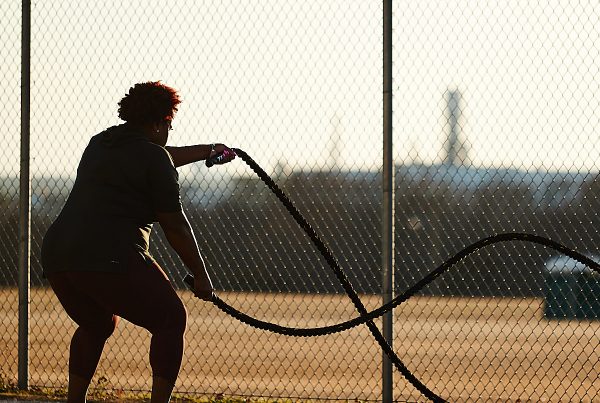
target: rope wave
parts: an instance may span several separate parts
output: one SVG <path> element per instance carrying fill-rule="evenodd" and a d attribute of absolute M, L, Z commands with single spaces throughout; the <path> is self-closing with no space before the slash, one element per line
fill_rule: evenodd
<path fill-rule="evenodd" d="M 290 214 L 310 238 L 313 243 L 330 266 L 357 310 L 359 316 L 350 320 L 328 326 L 309 328 L 288 327 L 260 320 L 238 310 L 216 296 L 212 300 L 213 304 L 230 316 L 250 326 L 267 331 L 288 336 L 301 337 L 312 337 L 332 334 L 344 331 L 360 325 L 366 324 L 373 336 L 398 370 L 415 388 L 431 401 L 438 402 L 445 402 L 445 400 L 426 387 L 402 362 L 378 329 L 373 320 L 392 310 L 413 296 L 445 272 L 449 270 L 466 257 L 478 250 L 496 243 L 518 241 L 533 243 L 550 248 L 570 257 L 594 270 L 600 274 L 600 265 L 588 257 L 559 243 L 547 238 L 533 234 L 514 232 L 496 234 L 482 239 L 465 247 L 429 273 L 419 281 L 389 302 L 370 312 L 367 311 L 339 264 L 327 246 L 293 204 L 289 198 L 254 160 L 241 149 L 234 148 L 233 151 L 247 164 L 278 198 L 286 208 Z M 194 279 L 189 273 L 183 280 L 193 289 Z"/>

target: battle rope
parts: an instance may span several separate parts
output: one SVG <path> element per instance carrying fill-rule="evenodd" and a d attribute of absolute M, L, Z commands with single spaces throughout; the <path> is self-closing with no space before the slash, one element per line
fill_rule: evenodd
<path fill-rule="evenodd" d="M 329 326 L 312 328 L 295 328 L 283 326 L 259 320 L 237 310 L 215 295 L 212 301 L 219 309 L 238 320 L 251 326 L 260 329 L 289 336 L 306 337 L 325 335 L 340 332 L 362 324 L 366 324 L 379 345 L 401 373 L 409 382 L 427 398 L 437 403 L 446 401 L 430 390 L 412 374 L 395 353 L 373 322 L 374 319 L 393 309 L 413 296 L 431 282 L 469 255 L 482 248 L 499 242 L 520 241 L 535 243 L 551 248 L 572 258 L 600 273 L 600 265 L 586 256 L 552 240 L 540 236 L 524 233 L 509 233 L 497 234 L 480 240 L 468 246 L 460 251 L 428 274 L 418 282 L 388 303 L 372 311 L 368 312 L 332 253 L 285 194 L 256 162 L 241 149 L 232 149 L 249 166 L 280 200 L 295 220 L 303 229 L 326 260 L 355 306 L 360 316 L 350 320 Z M 191 275 L 187 275 L 184 280 L 193 289 L 194 280 Z"/>

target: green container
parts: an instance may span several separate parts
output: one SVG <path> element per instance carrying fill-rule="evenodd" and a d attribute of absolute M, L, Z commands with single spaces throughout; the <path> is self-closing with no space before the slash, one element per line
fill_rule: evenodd
<path fill-rule="evenodd" d="M 544 316 L 548 318 L 587 319 L 600 319 L 600 274 L 571 258 L 562 256 L 550 259 L 545 265 Z M 598 261 L 598 257 L 590 256 L 593 260 Z"/>

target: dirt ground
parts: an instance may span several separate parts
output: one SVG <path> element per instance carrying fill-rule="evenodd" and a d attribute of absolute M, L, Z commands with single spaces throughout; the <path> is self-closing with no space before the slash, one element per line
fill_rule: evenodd
<path fill-rule="evenodd" d="M 437 394 L 450 401 L 600 401 L 600 325 L 600 321 L 548 320 L 543 317 L 542 299 L 415 297 L 394 310 L 394 348 L 402 361 L 421 381 Z M 337 334 L 312 338 L 297 338 L 277 335 L 250 328 L 229 317 L 210 304 L 194 299 L 189 292 L 181 291 L 189 313 L 186 354 L 176 389 L 180 393 L 303 399 L 379 400 L 381 396 L 381 379 L 382 353 L 366 327 L 362 326 Z M 62 387 L 66 385 L 68 348 L 74 327 L 50 290 L 32 289 L 31 294 L 30 321 L 30 386 Z M 264 320 L 290 326 L 307 327 L 328 325 L 355 317 L 352 305 L 346 296 L 335 295 L 221 293 L 221 297 L 236 308 Z M 149 390 L 151 377 L 147 357 L 150 336 L 143 330 L 123 321 L 107 344 L 94 381 L 96 387 L 117 390 Z M 0 381 L 15 382 L 17 377 L 18 301 L 16 289 L 0 290 Z M 398 372 L 394 369 L 394 398 L 398 401 L 427 401 Z M 375 309 L 380 303 L 380 297 L 362 296 L 367 309 Z"/>

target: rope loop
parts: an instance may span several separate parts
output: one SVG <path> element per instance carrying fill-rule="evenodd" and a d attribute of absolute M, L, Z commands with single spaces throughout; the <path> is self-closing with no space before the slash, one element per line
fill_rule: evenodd
<path fill-rule="evenodd" d="M 347 330 L 360 325 L 366 324 L 375 339 L 397 369 L 416 389 L 433 402 L 445 402 L 445 400 L 426 387 L 402 362 L 378 329 L 373 320 L 392 310 L 416 294 L 442 274 L 450 269 L 465 258 L 478 250 L 496 243 L 504 242 L 519 241 L 537 244 L 550 248 L 570 257 L 594 270 L 600 274 L 600 265 L 588 257 L 548 238 L 532 234 L 513 232 L 496 234 L 480 240 L 466 247 L 458 252 L 429 273 L 419 281 L 386 304 L 372 311 L 368 312 L 337 261 L 328 247 L 294 205 L 287 195 L 282 191 L 268 174 L 245 152 L 240 149 L 231 149 L 247 164 L 278 198 L 293 218 L 309 237 L 319 252 L 323 256 L 358 312 L 359 316 L 347 321 L 328 326 L 311 328 L 300 328 L 288 327 L 260 320 L 237 310 L 217 296 L 212 299 L 213 304 L 230 316 L 250 326 L 267 331 L 288 336 L 301 337 L 311 337 L 327 335 Z M 194 282 L 192 275 L 187 275 L 184 280 L 192 289 Z"/>

